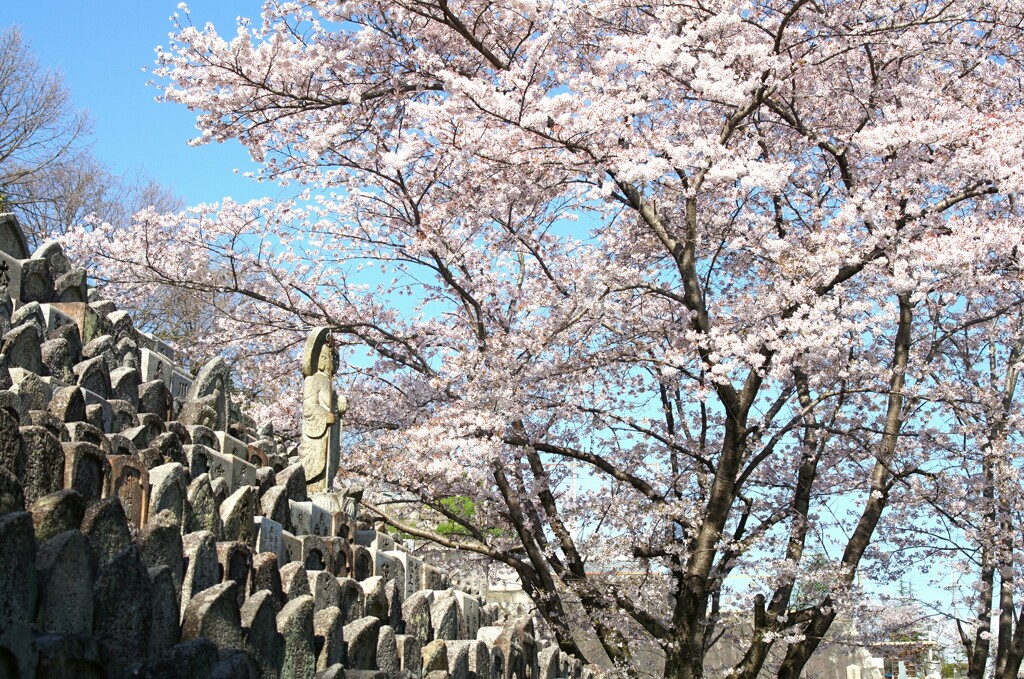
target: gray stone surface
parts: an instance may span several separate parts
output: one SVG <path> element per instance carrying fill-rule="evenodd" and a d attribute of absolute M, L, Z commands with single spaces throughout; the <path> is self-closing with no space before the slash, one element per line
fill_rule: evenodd
<path fill-rule="evenodd" d="M 90 443 L 80 441 L 76 442 L 62 443 L 64 459 L 64 486 L 75 489 L 80 494 L 87 505 L 100 500 L 109 477 L 110 467 L 109 462 L 101 448 Z"/>
<path fill-rule="evenodd" d="M 115 557 L 99 572 L 94 591 L 94 614 L 93 627 L 94 633 L 100 640 L 109 643 L 123 668 L 128 669 L 144 661 L 148 655 L 149 632 L 152 614 L 151 607 L 152 603 L 149 575 L 134 546 L 130 546 Z"/>
<path fill-rule="evenodd" d="M 224 540 L 239 541 L 254 547 L 254 517 L 256 513 L 256 488 L 252 486 L 243 486 L 230 495 L 223 503 L 220 508 L 220 517 L 223 525 L 222 533 Z"/>
<path fill-rule="evenodd" d="M 434 639 L 454 640 L 459 638 L 459 609 L 457 599 L 450 593 L 436 598 L 430 609 L 430 616 Z"/>
<path fill-rule="evenodd" d="M 187 494 L 190 510 L 187 514 L 187 532 L 206 530 L 218 535 L 222 534 L 220 514 L 220 506 L 215 497 L 208 474 L 202 474 L 194 478 L 187 488 Z"/>
<path fill-rule="evenodd" d="M 20 512 L 26 510 L 23 487 L 21 483 L 13 473 L 5 467 L 0 464 L 0 515 L 12 512 Z"/>
<path fill-rule="evenodd" d="M 182 466 L 177 463 L 169 463 L 149 469 L 149 476 L 151 488 L 149 502 L 149 514 L 150 520 L 163 510 L 171 510 L 180 526 L 185 517 L 187 497 L 187 485 Z"/>
<path fill-rule="evenodd" d="M 336 577 L 325 571 L 306 571 L 311 594 L 314 599 L 314 608 L 315 612 L 331 607 L 341 608 L 341 590 Z"/>
<path fill-rule="evenodd" d="M 276 555 L 272 553 L 258 553 L 253 556 L 252 591 L 255 592 L 263 590 L 268 592 L 271 596 L 276 610 L 280 610 L 285 601 L 280 572 Z"/>
<path fill-rule="evenodd" d="M 26 461 L 26 450 L 19 431 L 19 421 L 16 415 L 4 407 L 0 407 L 0 466 L 5 467 L 20 480 L 25 479 Z M 5 371 L 0 365 L 0 372 Z M 7 394 L 11 392 L 1 392 Z"/>
<path fill-rule="evenodd" d="M 248 545 L 238 542 L 217 542 L 217 553 L 223 581 L 234 581 L 238 587 L 239 606 L 241 606 L 250 589 L 250 582 L 252 574 L 253 554 Z"/>
<path fill-rule="evenodd" d="M 180 635 L 179 596 L 170 568 L 162 565 L 148 569 L 152 601 L 148 649 L 150 661 L 156 661 L 178 643 Z"/>
<path fill-rule="evenodd" d="M 131 544 L 131 536 L 127 520 L 120 501 L 114 497 L 102 500 L 87 509 L 81 524 L 81 530 L 88 540 L 91 559 L 94 569 L 97 573 Z"/>
<path fill-rule="evenodd" d="M 308 577 L 305 567 L 300 562 L 291 562 L 280 568 L 280 574 L 283 592 L 288 600 L 292 600 L 300 596 L 311 595 Z"/>
<path fill-rule="evenodd" d="M 65 423 L 76 422 L 83 422 L 85 418 L 85 402 L 83 392 L 76 386 L 67 386 L 54 391 L 53 396 L 48 406 L 48 411 Z"/>
<path fill-rule="evenodd" d="M 244 648 L 242 635 L 241 622 L 236 583 L 230 581 L 215 585 L 193 596 L 186 606 L 181 629 L 182 640 L 206 638 L 214 642 L 220 649 L 229 648 L 240 649 Z"/>
<path fill-rule="evenodd" d="M 438 639 L 425 645 L 422 649 L 422 667 L 421 671 L 423 675 L 429 675 L 430 672 L 439 671 L 448 672 L 448 661 L 447 648 L 444 640 Z"/>
<path fill-rule="evenodd" d="M 217 556 L 215 536 L 210 532 L 204 530 L 184 535 L 182 539 L 184 557 L 187 562 L 182 585 L 180 601 L 182 619 L 188 604 L 192 598 L 220 581 L 219 564 Z"/>
<path fill-rule="evenodd" d="M 416 637 L 411 635 L 399 634 L 395 636 L 397 652 L 399 658 L 401 669 L 408 672 L 414 677 L 419 677 L 421 674 L 422 660 L 422 642 Z"/>
<path fill-rule="evenodd" d="M 117 665 L 108 648 L 94 638 L 77 634 L 50 633 L 39 636 L 35 641 L 35 650 L 38 655 L 36 677 L 73 677 L 77 679 L 106 679 L 116 673 L 111 669 Z"/>
<path fill-rule="evenodd" d="M 340 604 L 345 624 L 348 624 L 360 618 L 364 617 L 364 596 L 363 591 L 359 583 L 350 578 L 340 576 L 337 580 L 340 588 Z"/>
<path fill-rule="evenodd" d="M 328 607 L 314 612 L 314 637 L 315 645 L 318 650 L 317 655 L 316 667 L 317 671 L 327 670 L 330 666 L 340 663 L 344 663 L 346 654 L 346 646 L 343 629 L 344 625 L 340 609 L 336 607 Z"/>
<path fill-rule="evenodd" d="M 24 464 L 22 474 L 26 502 L 31 503 L 44 496 L 62 490 L 65 482 L 65 455 L 60 441 L 44 427 L 30 425 L 19 428 L 21 439 L 24 443 Z M 16 474 L 20 473 L 15 469 L 11 469 Z"/>
<path fill-rule="evenodd" d="M 316 658 L 314 642 L 313 611 L 313 598 L 307 594 L 291 599 L 277 615 L 277 628 L 283 639 L 284 653 L 281 674 L 281 679 L 311 679 L 316 671 Z"/>
<path fill-rule="evenodd" d="M 43 366 L 41 354 L 41 336 L 38 325 L 31 323 L 26 323 L 13 328 L 4 335 L 0 347 L 0 351 L 7 356 L 7 363 L 9 368 L 20 368 L 37 375 L 43 375 Z"/>
<path fill-rule="evenodd" d="M 166 565 L 174 585 L 175 601 L 180 599 L 185 570 L 182 538 L 176 518 L 171 510 L 164 510 L 151 519 L 139 534 L 138 543 L 140 556 L 148 569 Z"/>
<path fill-rule="evenodd" d="M 85 511 L 85 505 L 80 494 L 71 489 L 64 489 L 40 498 L 30 505 L 29 511 L 32 515 L 34 528 L 37 540 L 42 543 L 57 535 L 66 531 L 73 530 L 77 531 L 81 527 Z"/>
<path fill-rule="evenodd" d="M 355 669 L 371 670 L 375 668 L 377 649 L 378 635 L 381 624 L 379 618 L 367 616 L 345 625 L 343 629 L 343 635 L 348 645 L 347 655 L 348 667 Z"/>
<path fill-rule="evenodd" d="M 277 629 L 276 619 L 279 608 L 270 591 L 260 590 L 255 592 L 246 600 L 241 609 L 241 624 L 246 647 L 262 669 L 261 679 L 277 679 L 283 659 L 283 639 Z"/>
<path fill-rule="evenodd" d="M 28 623 L 35 619 L 37 578 L 36 561 L 36 542 L 31 515 L 26 512 L 15 512 L 0 516 L 0 544 L 4 548 L 0 552 L 0 630 L 14 623 Z"/>
<path fill-rule="evenodd" d="M 89 548 L 85 537 L 76 528 L 61 533 L 40 544 L 37 559 L 39 590 L 37 621 L 41 630 L 46 632 L 88 635 L 92 633 L 94 607 L 93 596 L 94 573 L 90 564 Z"/>
<path fill-rule="evenodd" d="M 208 679 L 218 659 L 218 651 L 216 645 L 208 639 L 201 638 L 180 643 L 171 648 L 164 657 L 152 666 L 151 676 L 156 679 Z"/>
<path fill-rule="evenodd" d="M 388 625 L 383 625 L 379 628 L 376 655 L 376 664 L 378 669 L 389 676 L 396 674 L 402 669 L 397 647 L 396 637 L 394 629 Z"/>

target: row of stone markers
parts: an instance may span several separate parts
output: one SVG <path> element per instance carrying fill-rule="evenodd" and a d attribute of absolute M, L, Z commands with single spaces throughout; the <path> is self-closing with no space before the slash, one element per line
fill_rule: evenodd
<path fill-rule="evenodd" d="M 504 620 L 498 606 L 448 586 L 449 574 L 419 559 L 360 515 L 358 488 L 308 495 L 304 470 L 268 426 L 257 427 L 231 404 L 229 368 L 217 358 L 192 375 L 178 365 L 170 348 L 134 328 L 130 317 L 108 301 L 90 300 L 84 270 L 73 267 L 57 244 L 46 244 L 31 255 L 14 217 L 0 214 L 0 653 L 0 677 L 200 677 L 323 678 L 428 677 L 432 679 L 581 679 L 591 671 L 539 639 L 530 616 Z"/>

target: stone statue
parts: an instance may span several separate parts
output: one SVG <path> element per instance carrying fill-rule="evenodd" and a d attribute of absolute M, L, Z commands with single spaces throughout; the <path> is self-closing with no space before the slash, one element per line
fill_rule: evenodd
<path fill-rule="evenodd" d="M 330 490 L 339 466 L 340 450 L 341 418 L 347 406 L 344 397 L 337 398 L 332 386 L 332 378 L 336 369 L 337 351 L 328 343 L 329 329 L 324 327 L 313 328 L 305 346 L 302 359 L 302 371 L 304 376 L 303 397 L 303 424 L 299 455 L 305 473 L 308 494 Z"/>

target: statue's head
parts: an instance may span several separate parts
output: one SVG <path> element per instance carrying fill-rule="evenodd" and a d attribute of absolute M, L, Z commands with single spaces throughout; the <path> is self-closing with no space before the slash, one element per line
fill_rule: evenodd
<path fill-rule="evenodd" d="M 318 327 L 311 331 L 304 348 L 302 358 L 302 374 L 307 377 L 324 370 L 328 374 L 333 374 L 333 367 L 337 365 L 337 360 L 332 354 L 334 350 L 329 341 L 329 329 L 325 327 Z"/>
<path fill-rule="evenodd" d="M 321 349 L 318 364 L 318 370 L 326 374 L 333 375 L 338 361 L 337 350 L 329 344 L 325 344 Z"/>

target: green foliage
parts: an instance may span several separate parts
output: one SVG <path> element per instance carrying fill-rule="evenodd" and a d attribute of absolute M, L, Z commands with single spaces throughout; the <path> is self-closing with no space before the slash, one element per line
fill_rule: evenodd
<path fill-rule="evenodd" d="M 440 499 L 439 503 L 443 511 L 468 521 L 472 520 L 476 512 L 475 504 L 472 499 L 467 496 L 454 496 Z M 454 520 L 447 520 L 437 525 L 436 532 L 447 537 L 458 536 L 468 536 L 469 533 L 464 526 Z"/>

